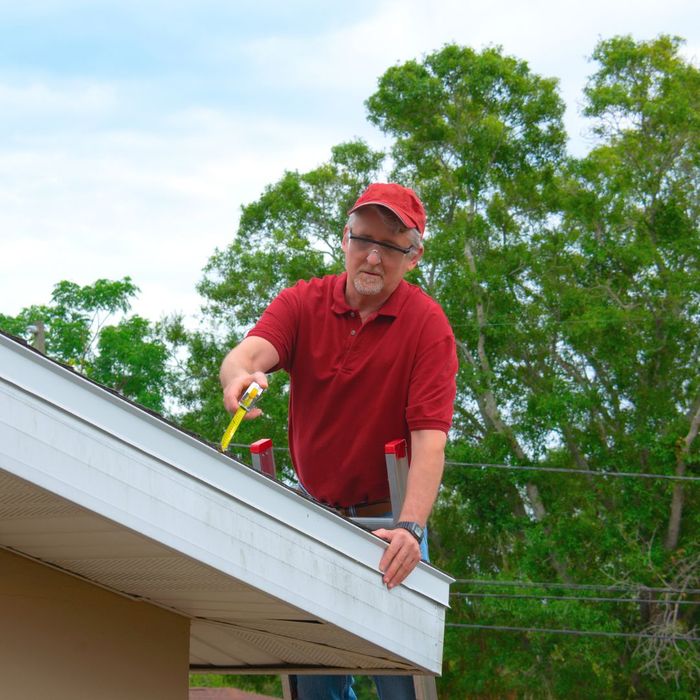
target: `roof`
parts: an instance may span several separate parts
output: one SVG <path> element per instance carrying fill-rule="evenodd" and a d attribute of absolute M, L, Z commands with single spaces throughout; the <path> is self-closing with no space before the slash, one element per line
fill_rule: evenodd
<path fill-rule="evenodd" d="M 386 543 L 276 481 L 258 473 L 158 417 L 6 335 L 0 333 L 0 546 L 130 597 L 167 608 L 191 619 L 190 660 L 192 670 L 283 672 L 313 668 L 337 671 L 395 671 L 440 673 L 444 620 L 451 578 L 422 562 L 401 586 L 389 591 L 383 586 L 377 566 Z"/>

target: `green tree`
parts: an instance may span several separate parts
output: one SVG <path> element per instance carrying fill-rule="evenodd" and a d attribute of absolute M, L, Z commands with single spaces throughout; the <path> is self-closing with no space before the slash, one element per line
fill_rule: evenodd
<path fill-rule="evenodd" d="M 497 373 L 492 364 L 510 356 L 523 343 L 512 321 L 527 313 L 531 239 L 552 209 L 553 178 L 564 155 L 565 136 L 561 120 L 564 106 L 556 91 L 556 81 L 533 75 L 526 64 L 491 48 L 480 53 L 450 44 L 419 63 L 414 61 L 392 68 L 380 79 L 378 91 L 367 101 L 370 119 L 397 139 L 391 151 L 396 163 L 394 177 L 415 184 L 427 206 L 431 233 L 419 283 L 441 302 L 455 330 L 462 359 L 456 421 L 461 436 L 491 458 L 513 452 L 520 461 L 528 458 L 522 435 L 517 437 L 506 418 L 523 399 L 514 389 L 514 376 Z M 527 485 L 527 504 L 541 520 L 546 511 L 534 482 Z M 516 511 L 523 512 L 515 489 L 510 498 Z M 498 390 L 507 394 L 499 403 Z"/>
<path fill-rule="evenodd" d="M 619 38 L 598 44 L 593 56 L 601 64 L 586 90 L 588 116 L 594 117 L 600 144 L 581 162 L 565 158 L 561 103 L 554 82 L 532 75 L 526 65 L 491 48 L 481 53 L 453 46 L 386 71 L 368 104 L 371 120 L 394 137 L 395 178 L 415 184 L 428 206 L 431 234 L 420 281 L 443 304 L 453 324 L 462 357 L 452 456 L 469 462 L 537 463 L 590 470 L 653 471 L 683 475 L 696 458 L 695 439 L 700 421 L 697 387 L 698 103 L 697 69 L 680 59 L 677 41 L 664 37 L 648 43 Z M 545 580 L 692 584 L 698 570 L 696 509 L 689 516 L 684 490 L 647 482 L 565 477 L 521 478 L 522 473 L 454 471 L 448 472 L 444 497 L 435 519 L 437 561 L 464 577 Z M 612 696 L 631 686 L 641 693 L 667 693 L 666 680 L 677 680 L 677 697 L 687 697 L 698 669 L 697 656 L 686 647 L 656 640 L 638 644 L 527 636 L 448 631 L 444 690 L 448 696 L 492 697 L 510 692 L 527 697 L 559 697 L 586 683 L 583 697 Z M 691 606 L 611 606 L 474 599 L 460 602 L 453 620 L 483 624 L 683 633 L 697 624 Z M 676 553 L 682 512 L 687 551 Z M 658 531 L 665 527 L 665 552 Z M 451 524 L 465 522 L 462 532 Z"/>
<path fill-rule="evenodd" d="M 114 281 L 101 279 L 90 285 L 81 286 L 69 281 L 61 281 L 54 286 L 50 304 L 24 308 L 14 317 L 0 314 L 0 328 L 32 342 L 38 333 L 44 333 L 44 352 L 53 358 L 69 365 L 94 380 L 116 390 L 125 396 L 149 408 L 159 411 L 164 410 L 169 376 L 167 367 L 169 352 L 161 335 L 160 327 L 137 315 L 126 315 L 138 290 L 130 278 Z M 116 323 L 108 323 L 116 316 L 120 316 Z"/>
<path fill-rule="evenodd" d="M 698 462 L 697 432 L 700 425 L 700 387 L 699 383 L 700 219 L 700 71 L 679 56 L 680 40 L 664 36 L 652 41 L 637 42 L 626 36 L 600 42 L 592 55 L 600 66 L 587 85 L 585 113 L 592 118 L 599 142 L 583 160 L 572 164 L 564 186 L 562 225 L 538 247 L 544 305 L 559 324 L 549 331 L 556 349 L 551 352 L 552 367 L 568 390 L 558 423 L 571 461 L 580 467 L 683 475 Z M 697 515 L 698 487 L 619 480 L 591 502 L 592 535 L 609 542 L 605 558 L 610 563 L 624 551 L 624 561 L 613 568 L 617 576 L 658 585 L 663 581 L 679 588 L 696 587 L 700 581 L 700 520 Z M 649 679 L 674 680 L 676 697 L 691 697 L 700 676 L 700 659 L 696 645 L 644 639 L 635 646 L 633 666 L 643 674 L 635 684 L 640 692 L 670 693 Z M 627 622 L 637 630 L 668 635 L 683 634 L 700 622 L 693 606 L 661 605 L 641 608 Z M 609 535 L 612 525 L 619 531 L 617 541 Z"/>

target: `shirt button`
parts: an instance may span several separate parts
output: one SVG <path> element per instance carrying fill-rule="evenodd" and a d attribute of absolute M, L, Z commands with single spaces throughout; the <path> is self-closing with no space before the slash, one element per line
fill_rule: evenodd
<path fill-rule="evenodd" d="M 350 317 L 354 318 L 355 316 L 355 312 L 350 312 Z"/>
<path fill-rule="evenodd" d="M 352 331 L 351 329 L 350 335 L 354 336 L 356 333 L 357 332 L 353 329 Z"/>

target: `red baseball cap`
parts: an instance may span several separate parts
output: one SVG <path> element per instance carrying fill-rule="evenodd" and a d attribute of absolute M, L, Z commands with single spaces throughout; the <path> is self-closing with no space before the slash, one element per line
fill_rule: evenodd
<path fill-rule="evenodd" d="M 422 203 L 413 190 L 394 183 L 374 183 L 369 186 L 358 199 L 348 213 L 352 213 L 364 206 L 372 204 L 385 207 L 392 211 L 408 228 L 416 228 L 423 237 L 426 221 L 426 214 Z"/>

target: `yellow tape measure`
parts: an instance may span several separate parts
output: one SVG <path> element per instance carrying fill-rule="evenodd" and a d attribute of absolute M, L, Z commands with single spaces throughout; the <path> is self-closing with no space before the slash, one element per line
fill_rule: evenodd
<path fill-rule="evenodd" d="M 259 399 L 264 390 L 257 382 L 252 382 L 239 401 L 239 407 L 230 422 L 221 440 L 221 447 L 222 451 L 226 451 L 230 442 L 244 417 L 246 413 L 252 409 Z"/>

